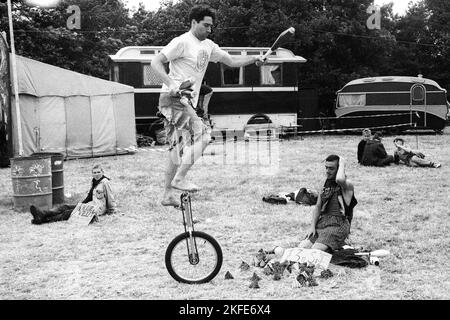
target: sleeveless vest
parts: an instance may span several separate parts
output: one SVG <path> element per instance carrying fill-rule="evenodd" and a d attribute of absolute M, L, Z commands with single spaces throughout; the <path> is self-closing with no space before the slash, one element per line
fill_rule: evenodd
<path fill-rule="evenodd" d="M 322 189 L 321 196 L 322 201 L 321 206 L 321 215 L 344 216 L 348 219 L 350 224 L 353 217 L 353 209 L 358 203 L 353 193 L 350 203 L 347 205 L 344 200 L 342 192 L 342 188 L 337 184 L 335 180 L 327 180 L 324 185 Z"/>

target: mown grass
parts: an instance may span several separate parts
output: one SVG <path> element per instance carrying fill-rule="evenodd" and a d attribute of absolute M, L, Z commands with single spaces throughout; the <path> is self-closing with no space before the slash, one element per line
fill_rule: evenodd
<path fill-rule="evenodd" d="M 205 189 L 193 196 L 193 212 L 201 221 L 196 228 L 214 236 L 222 246 L 224 263 L 219 274 L 212 282 L 202 285 L 186 285 L 175 282 L 165 269 L 164 260 L 165 249 L 171 240 L 183 230 L 180 211 L 161 207 L 159 203 L 162 190 L 165 153 L 157 148 L 122 156 L 64 161 L 64 190 L 72 194 L 71 203 L 80 200 L 89 189 L 91 166 L 101 162 L 112 181 L 119 204 L 120 214 L 101 217 L 99 222 L 83 228 L 75 228 L 66 221 L 36 226 L 30 223 L 31 215 L 14 211 L 10 169 L 0 169 L 0 299 L 449 299 L 450 285 L 448 278 L 450 202 L 449 198 L 450 154 L 450 131 L 447 127 L 443 135 L 418 135 L 419 148 L 443 164 L 440 169 L 414 168 L 393 165 L 385 168 L 360 167 L 356 162 L 356 147 L 359 135 L 305 136 L 303 140 L 286 140 L 272 146 L 272 167 L 267 164 L 267 153 L 262 155 L 262 165 L 245 164 L 244 143 L 238 142 L 237 157 L 232 146 L 225 153 L 221 144 L 210 145 L 200 163 L 193 167 L 189 177 Z M 322 161 L 329 153 L 336 153 L 347 158 L 347 174 L 354 184 L 359 203 L 355 210 L 350 243 L 357 247 L 390 250 L 391 256 L 382 259 L 380 267 L 370 266 L 363 269 L 351 269 L 329 265 L 335 276 L 327 280 L 319 279 L 319 287 L 294 288 L 290 277 L 277 281 L 262 275 L 262 269 L 239 270 L 240 261 L 249 262 L 259 248 L 269 248 L 275 244 L 295 244 L 308 229 L 312 208 L 291 203 L 279 206 L 264 203 L 261 198 L 269 193 L 290 192 L 303 187 L 318 188 L 323 180 L 324 165 Z M 254 270 L 261 276 L 260 289 L 249 289 L 250 278 Z M 384 140 L 388 152 L 393 153 L 392 137 Z M 224 280 L 225 271 L 230 271 L 236 279 Z M 414 147 L 416 135 L 404 135 Z"/>

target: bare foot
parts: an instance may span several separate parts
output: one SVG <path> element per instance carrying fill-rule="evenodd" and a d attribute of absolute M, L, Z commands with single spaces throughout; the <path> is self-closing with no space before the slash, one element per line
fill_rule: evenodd
<path fill-rule="evenodd" d="M 174 188 L 179 190 L 192 192 L 199 191 L 200 189 L 199 187 L 192 183 L 187 182 L 183 180 L 176 181 L 174 180 L 171 185 Z"/>
<path fill-rule="evenodd" d="M 166 197 L 161 201 L 161 205 L 166 206 L 180 207 L 180 202 L 173 196 L 168 196 L 170 197 Z"/>

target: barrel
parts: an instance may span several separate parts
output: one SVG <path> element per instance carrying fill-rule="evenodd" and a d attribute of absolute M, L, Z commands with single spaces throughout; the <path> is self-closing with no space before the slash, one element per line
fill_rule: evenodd
<path fill-rule="evenodd" d="M 63 169 L 64 155 L 60 153 L 42 152 L 34 153 L 33 152 L 32 156 L 50 156 L 51 158 L 52 187 L 53 199 L 53 205 L 60 204 L 64 203 L 65 198 L 64 197 L 64 186 Z"/>
<path fill-rule="evenodd" d="M 50 156 L 33 156 L 29 157 L 19 157 L 10 159 L 11 165 L 11 172 L 13 191 L 13 195 L 14 209 L 20 211 L 27 211 L 31 205 L 33 205 L 42 209 L 48 209 L 52 208 L 52 184 L 51 161 Z"/>

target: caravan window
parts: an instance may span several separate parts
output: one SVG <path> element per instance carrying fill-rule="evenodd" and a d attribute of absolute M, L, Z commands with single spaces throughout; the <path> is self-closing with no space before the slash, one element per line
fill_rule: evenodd
<path fill-rule="evenodd" d="M 262 65 L 260 69 L 261 75 L 261 84 L 264 85 L 281 85 L 282 73 L 282 65 L 280 64 L 265 64 L 267 65 Z"/>
<path fill-rule="evenodd" d="M 143 73 L 142 71 L 143 77 L 143 82 L 144 86 L 161 86 L 163 82 L 151 67 L 150 64 L 144 64 L 143 67 Z"/>
<path fill-rule="evenodd" d="M 221 72 L 222 84 L 226 86 L 229 85 L 243 85 L 244 81 L 243 71 L 243 67 L 237 68 L 232 68 L 227 66 L 223 64 L 221 64 Z"/>
<path fill-rule="evenodd" d="M 366 104 L 366 95 L 364 94 L 340 94 L 339 97 L 339 103 L 338 107 L 354 107 L 365 106 Z"/>
<path fill-rule="evenodd" d="M 113 70 L 113 81 L 118 82 L 120 82 L 119 73 L 119 67 L 118 65 L 114 65 Z"/>

